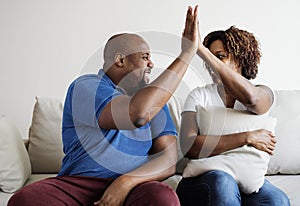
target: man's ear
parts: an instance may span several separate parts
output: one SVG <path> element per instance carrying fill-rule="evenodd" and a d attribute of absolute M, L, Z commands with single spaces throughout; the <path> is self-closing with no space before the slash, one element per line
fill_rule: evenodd
<path fill-rule="evenodd" d="M 125 55 L 121 53 L 117 53 L 115 56 L 114 61 L 115 59 L 115 64 L 120 67 L 123 67 L 124 65 L 124 61 Z"/>

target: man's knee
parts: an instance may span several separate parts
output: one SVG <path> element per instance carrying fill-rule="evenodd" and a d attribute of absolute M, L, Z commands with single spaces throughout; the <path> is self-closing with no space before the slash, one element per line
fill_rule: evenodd
<path fill-rule="evenodd" d="M 34 205 L 33 202 L 35 201 L 36 197 L 34 196 L 34 192 L 29 189 L 28 187 L 24 187 L 18 191 L 10 198 L 8 203 L 7 206 L 20 206 L 18 205 L 27 206 Z"/>
<path fill-rule="evenodd" d="M 147 182 L 140 185 L 133 189 L 131 193 L 129 195 L 126 201 L 126 205 L 159 205 L 178 206 L 180 205 L 179 200 L 175 192 L 172 188 L 165 184 L 160 182 L 154 181 L 150 181 L 152 182 Z"/>
<path fill-rule="evenodd" d="M 151 194 L 149 197 L 149 201 L 153 201 L 153 205 L 169 205 L 171 206 L 180 205 L 179 200 L 175 191 L 169 186 L 163 183 L 159 182 L 152 182 L 154 183 L 150 186 L 149 191 Z"/>
<path fill-rule="evenodd" d="M 10 199 L 8 203 L 8 206 L 31 206 L 50 205 L 61 205 L 58 198 L 59 196 L 59 190 L 56 190 L 56 188 L 53 183 L 52 185 L 51 179 L 45 179 L 31 184 L 22 188 L 13 195 Z"/>

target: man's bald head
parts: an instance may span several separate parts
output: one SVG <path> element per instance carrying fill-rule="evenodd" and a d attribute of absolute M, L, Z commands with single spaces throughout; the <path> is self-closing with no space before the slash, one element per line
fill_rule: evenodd
<path fill-rule="evenodd" d="M 149 47 L 143 38 L 136 34 L 125 33 L 121 33 L 119 34 L 113 35 L 107 42 L 104 49 L 104 69 L 106 70 L 112 66 L 114 64 L 115 58 L 117 54 L 121 54 L 125 56 L 135 53 L 140 52 L 145 50 L 149 50 Z"/>

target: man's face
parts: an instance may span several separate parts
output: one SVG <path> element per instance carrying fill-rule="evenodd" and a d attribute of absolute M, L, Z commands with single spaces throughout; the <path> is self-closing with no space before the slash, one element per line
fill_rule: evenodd
<path fill-rule="evenodd" d="M 151 56 L 149 51 L 142 51 L 140 52 L 128 55 L 127 58 L 128 73 L 132 76 L 132 80 L 134 80 L 133 85 L 135 81 L 136 83 L 137 84 L 142 85 L 144 86 L 150 82 L 149 74 L 151 73 L 151 69 L 153 68 L 153 64 L 151 60 L 150 61 Z"/>
<path fill-rule="evenodd" d="M 136 48 L 135 48 L 137 52 L 129 54 L 124 58 L 124 68 L 126 71 L 126 75 L 124 78 L 122 85 L 129 93 L 134 93 L 146 85 L 149 84 L 150 80 L 149 75 L 151 72 L 151 70 L 154 66 L 153 62 L 150 60 L 151 56 L 149 47 L 147 43 L 143 40 L 141 39 L 137 39 L 135 43 Z"/>

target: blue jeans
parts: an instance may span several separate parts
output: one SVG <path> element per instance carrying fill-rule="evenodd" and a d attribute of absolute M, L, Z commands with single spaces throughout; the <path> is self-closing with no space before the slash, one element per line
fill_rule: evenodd
<path fill-rule="evenodd" d="M 260 189 L 258 193 L 253 193 L 248 195 L 244 194 L 240 191 L 236 182 L 232 176 L 227 173 L 222 171 L 214 170 L 201 175 L 196 177 L 184 178 L 180 181 L 176 191 L 182 206 L 238 206 L 242 205 L 249 206 L 289 206 L 290 204 L 289 200 L 285 193 L 278 188 L 273 185 L 267 180 L 265 180 L 264 185 Z"/>

